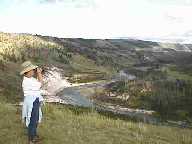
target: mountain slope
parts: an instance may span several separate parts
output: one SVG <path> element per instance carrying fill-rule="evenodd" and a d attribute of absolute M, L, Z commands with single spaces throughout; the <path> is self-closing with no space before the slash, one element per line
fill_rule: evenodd
<path fill-rule="evenodd" d="M 144 74 L 152 71 L 155 76 L 161 73 L 161 69 L 169 69 L 170 73 L 175 72 L 181 77 L 183 73 L 191 78 L 192 67 L 191 62 L 192 59 L 190 50 L 192 45 L 165 44 L 135 40 L 103 40 L 73 39 L 67 39 L 25 34 L 14 34 L 0 33 L 0 121 L 0 143 L 14 144 L 17 143 L 21 144 L 26 143 L 27 139 L 26 131 L 21 123 L 20 117 L 21 108 L 16 104 L 22 100 L 20 68 L 21 63 L 25 60 L 31 60 L 46 69 L 54 66 L 63 69 L 63 75 L 69 77 L 73 82 L 73 77 L 77 74 L 82 77 L 74 82 L 84 82 L 110 78 L 120 70 L 127 73 L 131 72 L 136 75 L 139 71 Z M 191 134 L 191 129 L 174 128 L 166 126 L 158 126 L 134 122 L 108 113 L 99 113 L 93 109 L 86 109 L 78 107 L 74 107 L 59 105 L 47 104 L 42 108 L 45 116 L 42 125 L 40 125 L 39 134 L 43 139 L 42 143 L 48 144 L 57 143 L 75 143 L 82 144 L 87 143 L 91 144 L 100 143 L 118 144 L 157 143 L 189 144 L 192 143 Z M 165 91 L 156 97 L 162 99 L 165 93 L 168 98 L 170 94 Z M 142 71 L 146 68 L 150 69 L 147 71 Z M 181 115 L 186 114 L 181 111 Z"/>
<path fill-rule="evenodd" d="M 192 67 L 191 61 L 192 59 L 192 53 L 189 51 L 192 49 L 192 45 L 170 44 L 165 44 L 138 40 L 124 39 L 78 39 L 60 38 L 36 35 L 22 34 L 0 33 L 0 83 L 0 91 L 12 99 L 11 97 L 17 93 L 19 100 L 20 94 L 20 78 L 19 74 L 20 68 L 20 64 L 25 60 L 29 59 L 40 65 L 45 67 L 53 65 L 64 69 L 64 75 L 70 77 L 74 80 L 72 77 L 76 74 L 82 74 L 78 82 L 83 82 L 107 78 L 119 71 L 123 69 L 135 75 L 139 74 L 147 78 L 151 76 L 144 75 L 142 74 L 145 67 L 151 72 L 151 69 L 162 71 L 168 69 L 167 74 L 177 78 L 186 78 L 191 77 Z M 12 91 L 7 90 L 7 87 L 11 87 Z M 156 71 L 152 76 L 157 76 Z M 177 75 L 174 73 L 177 72 Z"/>

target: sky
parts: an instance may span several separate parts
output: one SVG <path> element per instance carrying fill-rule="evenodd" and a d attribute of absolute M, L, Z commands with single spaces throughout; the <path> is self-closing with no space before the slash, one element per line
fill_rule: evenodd
<path fill-rule="evenodd" d="M 70 38 L 123 38 L 127 37 L 149 39 L 179 39 L 190 40 L 192 37 L 192 0 L 0 0 L 0 31 L 5 32 L 24 33 L 28 33 L 45 35 Z"/>

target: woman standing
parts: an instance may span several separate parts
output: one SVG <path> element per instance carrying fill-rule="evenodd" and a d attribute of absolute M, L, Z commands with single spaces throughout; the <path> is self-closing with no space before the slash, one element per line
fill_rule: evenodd
<path fill-rule="evenodd" d="M 25 122 L 26 126 L 28 130 L 28 136 L 29 144 L 32 144 L 38 141 L 39 139 L 37 135 L 37 127 L 39 122 L 40 124 L 42 116 L 41 108 L 41 104 L 43 101 L 43 97 L 41 96 L 41 92 L 40 90 L 42 83 L 43 80 L 42 71 L 38 66 L 34 65 L 29 61 L 27 61 L 22 64 L 22 71 L 19 73 L 24 76 L 23 77 L 22 85 L 24 96 L 24 100 L 22 110 L 22 121 Z"/>

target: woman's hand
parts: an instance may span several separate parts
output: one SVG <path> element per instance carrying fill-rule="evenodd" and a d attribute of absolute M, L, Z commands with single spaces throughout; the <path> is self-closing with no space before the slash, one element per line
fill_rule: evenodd
<path fill-rule="evenodd" d="M 37 73 L 42 73 L 42 69 L 41 68 L 37 68 Z"/>
<path fill-rule="evenodd" d="M 37 71 L 37 77 L 38 81 L 42 83 L 43 82 L 42 69 L 41 68 L 37 68 L 36 73 Z"/>

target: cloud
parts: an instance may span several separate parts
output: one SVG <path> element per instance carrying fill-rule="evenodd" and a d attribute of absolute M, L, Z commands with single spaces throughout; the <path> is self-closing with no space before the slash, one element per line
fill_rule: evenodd
<path fill-rule="evenodd" d="M 92 8 L 96 5 L 95 4 L 94 0 L 40 0 L 42 1 L 38 1 L 42 4 L 49 4 L 56 5 L 54 4 L 58 5 L 62 5 L 66 7 L 82 8 L 88 8 L 88 7 Z"/>
<path fill-rule="evenodd" d="M 178 17 L 166 15 L 165 14 L 165 18 L 167 18 L 167 20 L 173 23 L 182 23 L 184 21 L 182 17 Z"/>
<path fill-rule="evenodd" d="M 181 2 L 178 0 L 174 0 L 177 2 L 168 2 L 157 0 L 156 2 L 147 0 L 83 0 L 12 0 L 11 2 L 4 12 L 0 14 L 1 21 L 0 26 L 0 31 L 17 32 L 25 32 L 64 37 L 73 37 L 96 38 L 126 37 L 153 37 L 157 36 L 162 37 L 169 35 L 181 34 L 182 33 L 191 30 L 192 20 L 192 6 L 183 4 L 179 5 Z"/>
<path fill-rule="evenodd" d="M 42 3 L 55 3 L 59 0 L 41 0 L 43 1 L 39 1 Z"/>
<path fill-rule="evenodd" d="M 187 6 L 192 5 L 192 0 L 146 0 L 150 3 L 161 5 L 165 5 L 180 6 Z"/>

